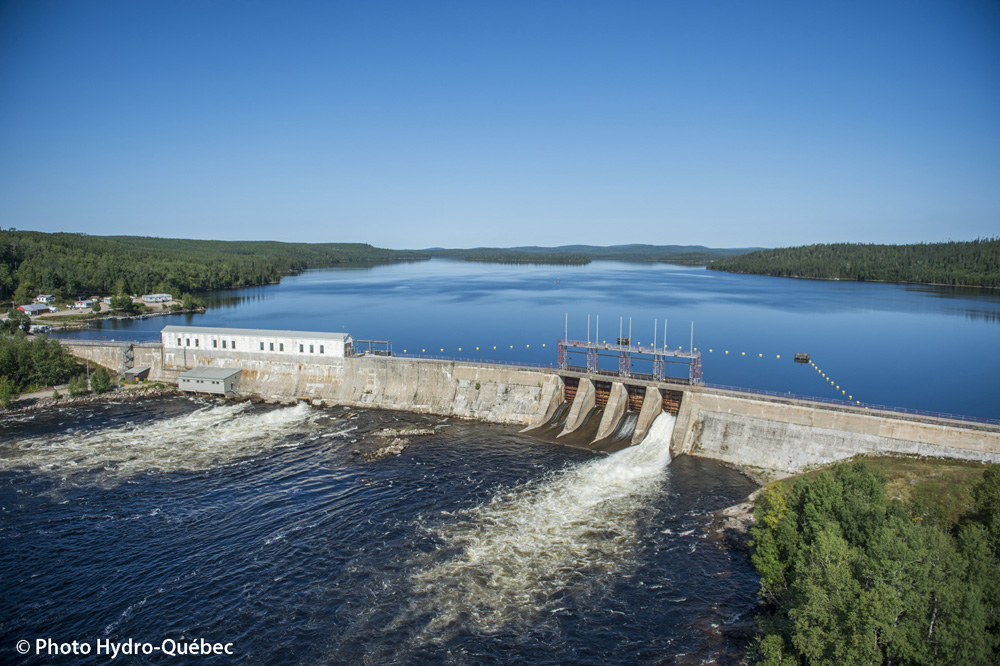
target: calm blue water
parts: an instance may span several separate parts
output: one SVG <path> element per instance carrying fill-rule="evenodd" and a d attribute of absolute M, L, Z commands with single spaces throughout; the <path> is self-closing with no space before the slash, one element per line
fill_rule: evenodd
<path fill-rule="evenodd" d="M 279 285 L 208 294 L 209 311 L 202 315 L 165 317 L 125 323 L 111 322 L 76 335 L 125 339 L 158 339 L 158 332 L 166 323 L 257 328 L 346 331 L 356 338 L 390 339 L 396 353 L 555 364 L 555 342 L 563 336 L 567 313 L 570 338 L 587 339 L 587 316 L 591 317 L 590 339 L 597 339 L 596 322 L 600 318 L 599 340 L 617 338 L 621 317 L 627 334 L 630 317 L 633 341 L 651 344 L 656 320 L 658 342 L 663 343 L 663 319 L 667 320 L 667 346 L 689 348 L 692 321 L 695 347 L 703 353 L 703 375 L 708 383 L 846 400 L 848 395 L 862 402 L 1000 419 L 1000 292 L 976 289 L 799 280 L 720 273 L 697 267 L 604 262 L 581 266 L 510 266 L 435 260 L 368 268 L 316 270 L 284 279 Z M 811 367 L 793 364 L 792 357 L 798 351 L 809 352 L 817 366 L 834 381 L 833 386 Z M 634 370 L 647 373 L 652 369 L 637 363 Z"/>

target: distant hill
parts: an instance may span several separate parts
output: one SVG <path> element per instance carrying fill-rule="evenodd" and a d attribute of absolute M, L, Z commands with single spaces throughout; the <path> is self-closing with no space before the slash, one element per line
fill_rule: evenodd
<path fill-rule="evenodd" d="M 29 303 L 38 293 L 49 293 L 61 298 L 76 298 L 81 296 L 162 292 L 177 294 L 214 289 L 273 283 L 283 275 L 318 267 L 429 259 L 428 255 L 405 251 L 388 250 L 357 243 L 285 243 L 270 241 L 214 241 L 127 236 L 103 237 L 77 233 L 49 233 L 0 229 L 0 299 L 13 299 L 18 304 Z"/>
<path fill-rule="evenodd" d="M 1000 288 L 1000 237 L 964 242 L 898 245 L 852 244 L 825 244 L 757 251 L 712 261 L 707 267 L 712 270 L 803 278 L 974 286 Z"/>
<path fill-rule="evenodd" d="M 698 246 L 629 244 L 612 246 L 570 245 L 552 247 L 524 246 L 505 248 L 491 248 L 449 249 L 431 248 L 418 251 L 435 257 L 452 258 L 476 261 L 507 263 L 585 264 L 593 260 L 611 260 L 637 262 L 655 262 L 691 265 L 703 265 L 715 259 L 733 256 L 752 251 L 759 248 L 713 248 Z"/>

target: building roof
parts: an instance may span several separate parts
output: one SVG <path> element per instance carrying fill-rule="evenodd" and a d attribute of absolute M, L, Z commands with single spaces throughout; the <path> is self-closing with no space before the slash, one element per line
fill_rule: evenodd
<path fill-rule="evenodd" d="M 25 312 L 38 312 L 49 311 L 50 309 L 47 305 L 32 304 L 28 304 L 26 305 L 18 306 L 18 308 Z"/>
<path fill-rule="evenodd" d="M 233 376 L 242 373 L 241 369 L 226 368 L 203 366 L 198 366 L 179 375 L 179 379 L 225 380 Z"/>
<path fill-rule="evenodd" d="M 124 373 L 126 375 L 135 374 L 139 374 L 143 372 L 148 372 L 152 369 L 148 366 L 133 367 L 135 368 L 126 369 Z"/>
<path fill-rule="evenodd" d="M 350 337 L 348 333 L 274 330 L 204 327 L 167 325 L 162 329 L 162 333 L 178 333 L 218 335 L 222 336 L 231 335 L 280 338 L 301 339 L 318 339 L 344 341 Z"/>

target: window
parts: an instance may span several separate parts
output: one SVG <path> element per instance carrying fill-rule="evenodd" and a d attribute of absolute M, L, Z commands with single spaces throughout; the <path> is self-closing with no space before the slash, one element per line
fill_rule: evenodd
<path fill-rule="evenodd" d="M 180 346 L 181 346 L 182 343 L 181 338 L 177 338 L 177 345 Z"/>
<path fill-rule="evenodd" d="M 284 347 L 283 343 L 279 343 L 279 351 L 284 351 Z"/>
<path fill-rule="evenodd" d="M 322 354 L 324 353 L 324 345 L 320 345 L 319 348 L 319 353 Z"/>
<path fill-rule="evenodd" d="M 235 349 L 236 345 L 235 344 L 235 340 L 231 340 L 231 348 L 234 349 Z"/>
<path fill-rule="evenodd" d="M 199 347 L 200 340 L 196 338 L 195 341 L 195 346 L 198 347 Z"/>
<path fill-rule="evenodd" d="M 227 348 L 227 344 L 225 340 L 223 340 L 222 343 L 222 348 L 225 349 Z"/>
<path fill-rule="evenodd" d="M 218 340 L 213 340 L 213 348 L 217 348 L 218 346 Z"/>
<path fill-rule="evenodd" d="M 269 345 L 269 351 L 274 351 L 274 344 L 272 341 Z"/>
<path fill-rule="evenodd" d="M 186 340 L 186 346 L 190 346 L 190 340 L 188 337 Z"/>
<path fill-rule="evenodd" d="M 314 353 L 314 345 L 310 345 L 309 347 L 310 353 Z"/>
<path fill-rule="evenodd" d="M 264 350 L 264 342 L 260 342 L 260 350 Z"/>
<path fill-rule="evenodd" d="M 304 350 L 304 345 L 300 343 L 299 348 L 300 353 L 302 353 Z"/>

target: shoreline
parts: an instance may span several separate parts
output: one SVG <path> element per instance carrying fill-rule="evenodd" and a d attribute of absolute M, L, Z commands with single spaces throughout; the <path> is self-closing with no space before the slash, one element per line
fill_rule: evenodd
<path fill-rule="evenodd" d="M 772 273 L 728 270 L 719 268 L 714 268 L 708 263 L 705 269 L 733 274 L 746 275 L 754 275 L 792 279 L 837 282 L 865 283 L 909 285 L 978 289 L 1000 291 L 1000 287 L 987 286 L 983 285 L 953 284 L 926 282 L 880 280 L 875 279 L 863 280 L 851 278 L 825 277 L 797 275 L 781 275 Z"/>
<path fill-rule="evenodd" d="M 106 393 L 98 394 L 89 393 L 81 396 L 72 396 L 64 395 L 57 400 L 50 397 L 27 397 L 23 396 L 17 400 L 8 408 L 0 408 L 0 422 L 11 415 L 20 415 L 43 411 L 56 407 L 85 405 L 105 403 L 134 401 L 151 398 L 180 395 L 178 389 L 171 385 L 154 385 L 148 386 L 136 385 L 135 387 L 119 388 Z M 35 396 L 43 391 L 35 391 Z"/>

